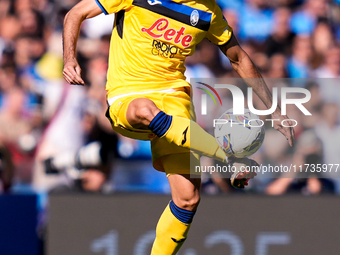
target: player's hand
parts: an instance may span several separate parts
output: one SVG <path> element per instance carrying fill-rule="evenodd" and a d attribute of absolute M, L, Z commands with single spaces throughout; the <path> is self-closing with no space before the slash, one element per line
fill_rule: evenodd
<path fill-rule="evenodd" d="M 257 175 L 256 170 L 259 166 L 259 164 L 255 161 L 251 159 L 247 158 L 237 158 L 233 156 L 229 157 L 228 158 L 228 163 L 232 165 L 234 173 L 232 175 L 230 179 L 231 184 L 234 188 L 241 189 L 248 185 L 249 180 L 254 178 Z"/>
<path fill-rule="evenodd" d="M 288 116 L 280 115 L 282 114 L 274 112 L 272 115 L 272 118 L 276 120 L 272 123 L 274 123 L 273 125 L 275 129 L 279 131 L 285 136 L 288 141 L 290 146 L 293 147 L 295 142 L 295 132 L 293 127 L 286 127 L 282 125 L 282 121 L 286 119 L 285 124 L 287 126 L 293 126 L 293 122 L 289 120 Z"/>
<path fill-rule="evenodd" d="M 64 64 L 63 73 L 64 79 L 69 83 L 75 85 L 83 85 L 85 84 L 82 78 L 81 77 L 81 69 L 76 59 L 72 58 L 73 59 L 64 60 Z"/>

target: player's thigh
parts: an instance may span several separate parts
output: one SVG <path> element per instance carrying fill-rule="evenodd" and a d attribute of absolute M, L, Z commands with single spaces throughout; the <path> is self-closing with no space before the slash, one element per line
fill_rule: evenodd
<path fill-rule="evenodd" d="M 167 94 L 162 98 L 161 107 L 164 112 L 170 115 L 182 117 L 190 119 L 195 121 L 196 119 L 194 108 L 194 106 L 189 95 L 186 92 L 182 91 L 178 91 L 175 93 Z"/>

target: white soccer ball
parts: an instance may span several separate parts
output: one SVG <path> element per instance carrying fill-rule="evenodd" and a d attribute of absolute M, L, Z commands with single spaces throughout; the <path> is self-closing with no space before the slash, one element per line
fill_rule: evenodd
<path fill-rule="evenodd" d="M 233 115 L 233 109 L 228 109 L 215 123 L 215 137 L 221 149 L 228 155 L 233 155 L 238 158 L 241 158 L 249 156 L 255 153 L 261 146 L 263 142 L 265 134 L 264 124 L 257 115 L 251 113 L 249 109 L 245 109 L 244 114 L 242 115 Z"/>

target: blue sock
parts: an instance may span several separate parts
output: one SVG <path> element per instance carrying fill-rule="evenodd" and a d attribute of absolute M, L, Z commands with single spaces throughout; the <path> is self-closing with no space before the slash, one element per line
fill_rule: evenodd
<path fill-rule="evenodd" d="M 172 116 L 168 115 L 162 111 L 160 111 L 154 118 L 151 122 L 149 126 L 149 129 L 155 134 L 159 137 L 161 137 L 167 132 L 171 125 L 172 120 Z"/>
<path fill-rule="evenodd" d="M 177 219 L 186 224 L 190 224 L 191 223 L 196 212 L 197 211 L 190 211 L 182 209 L 175 205 L 175 203 L 171 200 L 169 205 L 170 207 L 170 209 L 173 214 Z"/>

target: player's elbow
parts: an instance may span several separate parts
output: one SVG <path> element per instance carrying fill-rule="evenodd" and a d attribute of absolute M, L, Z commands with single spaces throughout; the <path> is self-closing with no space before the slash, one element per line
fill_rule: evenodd
<path fill-rule="evenodd" d="M 244 66 L 244 62 L 240 61 L 231 61 L 231 65 L 234 70 L 238 73 L 241 71 Z"/>
<path fill-rule="evenodd" d="M 66 13 L 65 20 L 72 20 L 75 22 L 81 22 L 86 19 L 94 17 L 102 13 L 102 11 L 96 2 L 97 1 L 89 0 L 83 0 L 76 4 L 67 14 Z"/>
<path fill-rule="evenodd" d="M 230 59 L 231 64 L 233 68 L 236 72 L 238 72 L 243 69 L 247 69 L 252 65 L 252 61 L 251 60 L 247 54 L 247 53 L 242 50 L 241 50 L 234 59 Z"/>
<path fill-rule="evenodd" d="M 69 22 L 69 21 L 74 19 L 74 15 L 75 15 L 74 11 L 71 9 L 72 10 L 68 11 L 64 18 L 64 28 Z"/>
<path fill-rule="evenodd" d="M 237 51 L 236 55 L 235 53 L 232 57 L 229 57 L 229 59 L 232 65 L 239 66 L 245 63 L 245 61 L 246 63 L 248 58 L 249 60 L 249 57 L 246 52 L 242 49 L 241 48 Z"/>
<path fill-rule="evenodd" d="M 77 19 L 81 20 L 80 17 L 81 16 L 77 16 L 80 14 L 78 14 L 73 10 L 71 9 L 65 16 L 64 21 L 64 25 L 70 21 L 73 20 Z"/>
<path fill-rule="evenodd" d="M 67 13 L 65 16 L 64 21 L 64 26 L 67 22 L 71 21 L 73 21 L 77 20 L 81 22 L 86 18 L 86 14 L 78 10 L 80 8 L 75 8 L 78 6 L 76 6 L 69 11 Z"/>

